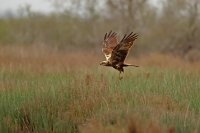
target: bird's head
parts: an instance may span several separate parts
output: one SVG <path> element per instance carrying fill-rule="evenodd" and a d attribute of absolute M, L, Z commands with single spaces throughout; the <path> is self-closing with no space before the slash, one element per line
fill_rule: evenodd
<path fill-rule="evenodd" d="M 100 62 L 100 65 L 104 66 L 108 66 L 109 62 L 108 64 L 108 61 L 104 61 Z"/>

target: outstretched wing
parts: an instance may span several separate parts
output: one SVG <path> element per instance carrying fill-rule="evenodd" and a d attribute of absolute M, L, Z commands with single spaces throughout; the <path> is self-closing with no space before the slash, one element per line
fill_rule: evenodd
<path fill-rule="evenodd" d="M 103 44 L 102 52 L 103 52 L 105 56 L 107 61 L 109 61 L 113 50 L 116 46 L 118 42 L 117 39 L 117 35 L 116 37 L 117 33 L 110 31 L 110 32 L 105 34 Z"/>
<path fill-rule="evenodd" d="M 126 33 L 125 35 L 118 45 L 114 48 L 111 55 L 112 55 L 111 58 L 112 65 L 113 64 L 123 64 L 126 57 L 129 51 L 129 50 L 133 44 L 133 42 L 137 39 L 138 35 L 136 32 L 134 35 L 132 31 L 127 37 Z"/>

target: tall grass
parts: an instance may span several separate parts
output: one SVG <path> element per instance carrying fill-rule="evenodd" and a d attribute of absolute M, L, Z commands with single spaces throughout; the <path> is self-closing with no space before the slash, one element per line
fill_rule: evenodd
<path fill-rule="evenodd" d="M 146 61 L 140 60 L 135 60 L 141 67 L 136 69 L 132 68 L 126 68 L 123 80 L 119 80 L 118 76 L 118 72 L 109 68 L 103 68 L 97 65 L 98 58 L 88 56 L 90 61 L 79 59 L 80 55 L 61 54 L 62 56 L 58 54 L 50 54 L 46 53 L 34 55 L 29 54 L 24 51 L 23 54 L 5 53 L 0 55 L 1 59 L 0 64 L 0 132 L 68 132 L 95 132 L 99 133 L 106 132 L 148 133 L 161 133 L 165 132 L 186 133 L 196 133 L 200 132 L 200 98 L 199 94 L 200 84 L 200 72 L 198 67 L 194 63 L 193 65 L 185 63 L 183 61 L 159 55 L 149 56 Z M 169 58 L 173 64 L 164 68 L 161 58 Z M 154 59 L 154 63 L 150 65 L 148 62 L 153 62 Z"/>

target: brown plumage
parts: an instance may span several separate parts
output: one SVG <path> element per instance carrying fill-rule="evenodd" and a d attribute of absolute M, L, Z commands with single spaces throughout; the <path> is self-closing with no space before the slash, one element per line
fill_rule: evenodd
<path fill-rule="evenodd" d="M 117 37 L 115 32 L 110 31 L 110 32 L 105 34 L 104 38 L 102 51 L 104 54 L 106 58 L 106 61 L 102 61 L 100 64 L 100 65 L 113 67 L 114 68 L 120 72 L 120 73 L 125 71 L 124 70 L 123 67 L 131 66 L 138 67 L 138 66 L 130 64 L 125 64 L 124 62 L 130 49 L 133 45 L 133 42 L 137 39 L 138 35 L 139 34 L 131 32 L 129 35 L 125 34 L 123 38 L 120 42 L 118 42 Z"/>

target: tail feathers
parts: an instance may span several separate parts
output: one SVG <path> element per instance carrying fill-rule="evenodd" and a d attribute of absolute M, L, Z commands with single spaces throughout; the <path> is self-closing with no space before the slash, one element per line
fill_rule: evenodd
<path fill-rule="evenodd" d="M 139 67 L 139 66 L 131 64 L 123 64 L 124 67 L 131 66 L 135 67 Z"/>

